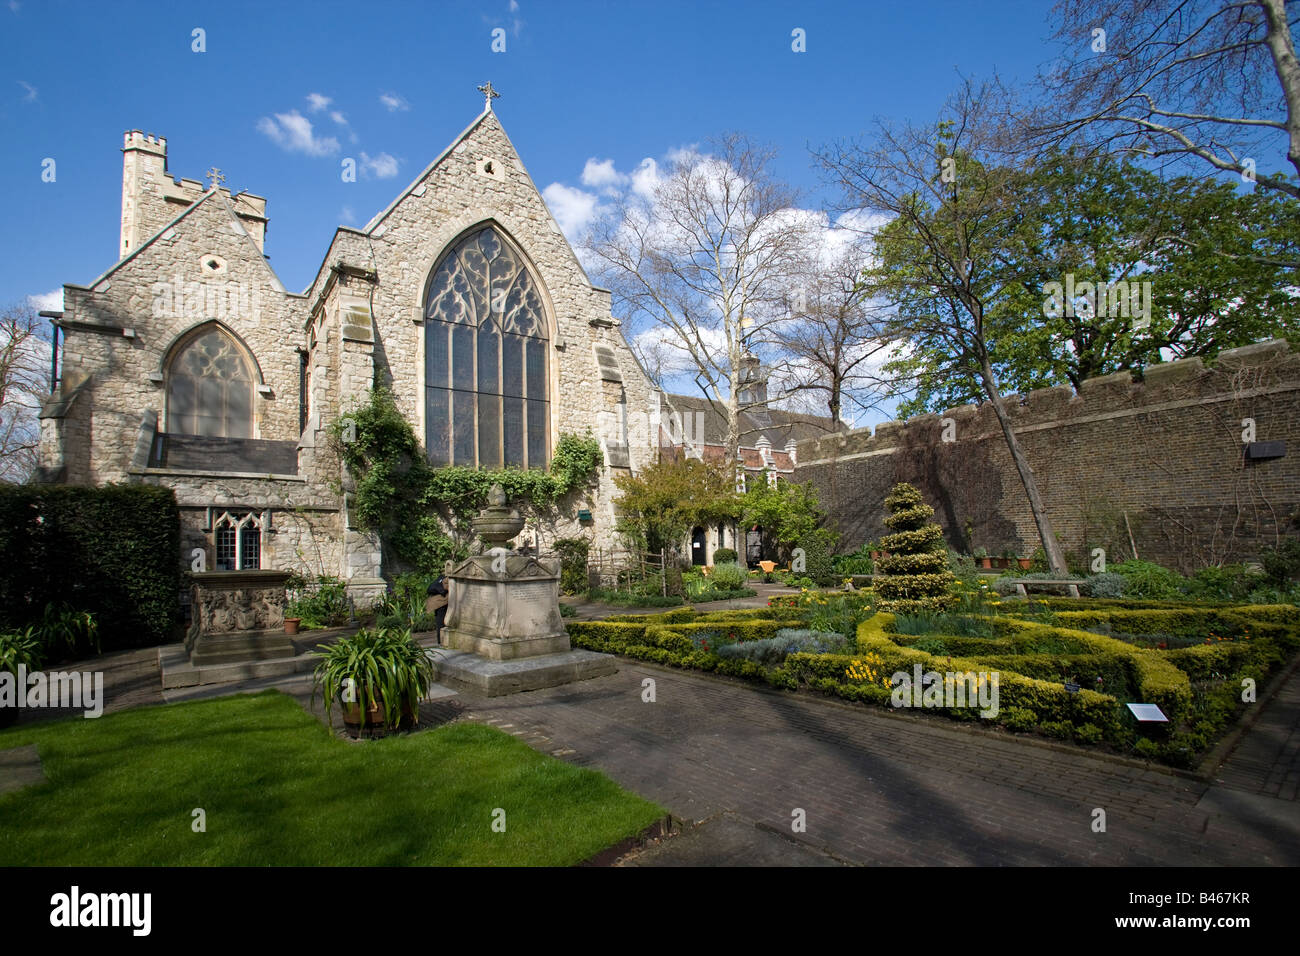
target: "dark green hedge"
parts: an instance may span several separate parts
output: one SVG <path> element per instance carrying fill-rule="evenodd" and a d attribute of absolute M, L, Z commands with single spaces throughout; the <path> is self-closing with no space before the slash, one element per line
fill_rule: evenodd
<path fill-rule="evenodd" d="M 23 628 L 39 620 L 47 603 L 66 604 L 76 610 L 92 612 L 98 624 L 102 650 L 155 645 L 171 641 L 178 613 L 178 597 L 181 586 L 179 509 L 172 490 L 153 486 L 123 484 L 94 487 L 43 485 L 0 486 L 0 628 Z"/>

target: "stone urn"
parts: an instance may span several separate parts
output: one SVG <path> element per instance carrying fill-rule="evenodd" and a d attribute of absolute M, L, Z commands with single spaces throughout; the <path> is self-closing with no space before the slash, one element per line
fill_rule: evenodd
<path fill-rule="evenodd" d="M 489 550 L 502 547 L 518 535 L 526 523 L 516 510 L 509 507 L 503 487 L 499 484 L 493 484 L 489 492 L 488 504 L 471 523 L 471 528 L 482 540 Z"/>

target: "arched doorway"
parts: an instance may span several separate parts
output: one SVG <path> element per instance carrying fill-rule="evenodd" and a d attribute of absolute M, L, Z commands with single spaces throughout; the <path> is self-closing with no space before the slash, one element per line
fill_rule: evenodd
<path fill-rule="evenodd" d="M 706 539 L 704 527 L 697 526 L 692 530 L 691 537 L 691 557 L 692 565 L 698 566 L 702 566 L 706 564 Z"/>

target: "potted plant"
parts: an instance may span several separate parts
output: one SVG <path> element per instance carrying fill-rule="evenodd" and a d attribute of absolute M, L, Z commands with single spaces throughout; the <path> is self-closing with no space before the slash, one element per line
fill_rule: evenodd
<path fill-rule="evenodd" d="M 313 702 L 318 688 L 322 691 L 328 723 L 336 700 L 342 705 L 345 727 L 351 736 L 359 737 L 363 729 L 379 731 L 408 728 L 418 722 L 418 704 L 425 696 L 434 676 L 433 663 L 427 651 L 414 642 L 409 629 L 388 628 L 364 629 L 331 645 L 318 645 L 319 662 L 314 673 Z"/>
<path fill-rule="evenodd" d="M 38 670 L 42 663 L 42 648 L 33 628 L 30 627 L 22 631 L 0 632 L 0 673 L 13 674 L 16 682 L 19 666 L 28 671 Z M 10 726 L 17 721 L 19 714 L 16 698 L 13 707 L 0 706 L 0 727 Z M 19 686 L 15 687 L 16 694 L 26 694 L 26 687 Z"/>
<path fill-rule="evenodd" d="M 1021 557 L 1017 559 L 1020 569 L 1028 571 L 1032 566 L 1034 559 L 1030 558 Z"/>
<path fill-rule="evenodd" d="M 972 555 L 976 560 L 980 568 L 987 569 L 991 569 L 991 560 L 985 547 L 979 547 L 974 550 Z"/>
<path fill-rule="evenodd" d="M 295 635 L 299 633 L 301 624 L 301 618 L 295 617 L 284 617 L 284 630 L 287 635 Z"/>

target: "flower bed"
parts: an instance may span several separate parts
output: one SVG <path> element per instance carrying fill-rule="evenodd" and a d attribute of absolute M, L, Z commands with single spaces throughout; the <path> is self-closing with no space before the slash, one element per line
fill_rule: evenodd
<path fill-rule="evenodd" d="M 895 615 L 880 612 L 857 623 L 842 654 L 797 651 L 792 630 L 816 622 L 821 633 L 837 633 L 825 624 L 828 614 L 869 615 L 865 599 L 819 591 L 773 599 L 767 609 L 705 613 L 684 609 L 662 614 L 569 625 L 574 646 L 761 681 L 778 688 L 815 690 L 853 701 L 894 706 L 891 678 L 895 673 L 998 674 L 998 706 L 989 719 L 1010 730 L 1037 732 L 1082 743 L 1105 743 L 1120 752 L 1134 753 L 1190 767 L 1248 704 L 1241 701 L 1244 680 L 1260 681 L 1300 648 L 1300 609 L 1289 605 L 1132 607 L 1132 602 L 1090 602 L 1085 609 L 1050 613 L 1050 621 L 1036 620 L 1021 611 L 981 615 L 990 636 L 897 633 Z M 1169 718 L 1169 724 L 1137 725 L 1126 703 L 1155 703 Z M 978 711 L 969 705 L 926 707 L 957 720 L 974 720 Z M 722 650 L 738 643 L 769 642 L 750 651 Z M 1175 635 L 1183 645 L 1161 647 L 1156 635 Z"/>

